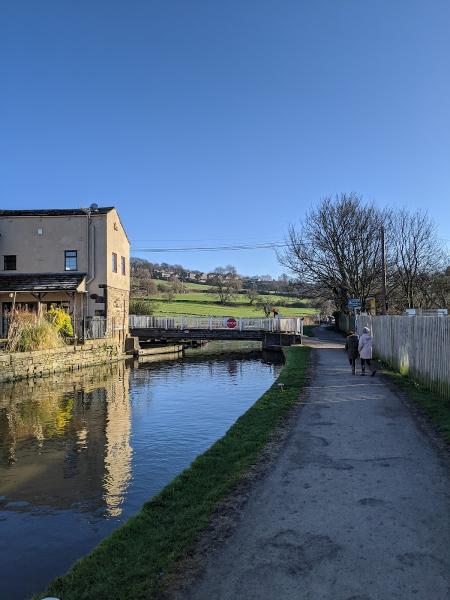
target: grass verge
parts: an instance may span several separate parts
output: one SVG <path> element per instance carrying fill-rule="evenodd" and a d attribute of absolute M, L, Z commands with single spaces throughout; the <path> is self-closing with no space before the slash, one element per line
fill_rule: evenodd
<path fill-rule="evenodd" d="M 222 438 L 196 460 L 157 495 L 144 505 L 141 511 L 99 545 L 91 554 L 77 562 L 67 574 L 54 580 L 43 594 L 34 597 L 40 599 L 47 595 L 69 600 L 141 600 L 153 598 L 163 586 L 165 579 L 173 570 L 177 561 L 186 556 L 201 532 L 208 524 L 216 507 L 238 483 L 242 476 L 257 460 L 262 450 L 269 441 L 274 430 L 297 401 L 301 390 L 305 384 L 309 349 L 298 346 L 286 349 L 286 362 L 277 381 L 285 385 L 284 392 L 275 384 L 245 413 L 241 416 Z"/>
<path fill-rule="evenodd" d="M 450 401 L 407 377 L 399 373 L 392 370 L 383 364 L 383 373 L 389 376 L 389 379 L 410 399 L 417 404 L 430 419 L 436 428 L 442 435 L 447 442 L 450 443 Z"/>

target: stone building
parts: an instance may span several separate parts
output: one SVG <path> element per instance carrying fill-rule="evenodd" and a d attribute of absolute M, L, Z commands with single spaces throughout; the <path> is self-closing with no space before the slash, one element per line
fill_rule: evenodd
<path fill-rule="evenodd" d="M 64 307 L 71 315 L 75 324 L 103 322 L 99 317 L 107 317 L 105 322 L 114 335 L 125 336 L 128 330 L 128 315 L 130 280 L 129 264 L 130 244 L 115 207 L 99 207 L 94 204 L 86 209 L 12 210 L 0 210 L 0 316 L 7 316 L 13 307 L 26 309 L 39 313 L 54 305 Z"/>

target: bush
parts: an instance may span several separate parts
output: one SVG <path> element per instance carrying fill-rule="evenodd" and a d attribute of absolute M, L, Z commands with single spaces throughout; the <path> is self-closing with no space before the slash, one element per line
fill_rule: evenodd
<path fill-rule="evenodd" d="M 56 308 L 52 307 L 47 313 L 47 318 L 50 323 L 55 327 L 58 333 L 64 337 L 73 337 L 74 333 L 71 319 L 70 315 L 62 308 Z"/>
<path fill-rule="evenodd" d="M 54 348 L 61 347 L 64 343 L 63 339 L 53 324 L 43 317 L 39 317 L 35 314 L 27 311 L 15 311 L 10 320 L 8 332 L 7 345 L 7 350 L 13 352 L 20 352 Z"/>
<path fill-rule="evenodd" d="M 149 300 L 135 298 L 130 300 L 129 313 L 133 315 L 149 315 L 147 316 L 153 315 L 157 308 L 157 304 Z"/>

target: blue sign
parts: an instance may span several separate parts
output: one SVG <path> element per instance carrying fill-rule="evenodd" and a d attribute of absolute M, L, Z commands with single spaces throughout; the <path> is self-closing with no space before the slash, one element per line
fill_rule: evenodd
<path fill-rule="evenodd" d="M 356 298 L 352 298 L 348 299 L 348 308 L 354 309 L 358 309 L 361 308 L 361 300 Z"/>

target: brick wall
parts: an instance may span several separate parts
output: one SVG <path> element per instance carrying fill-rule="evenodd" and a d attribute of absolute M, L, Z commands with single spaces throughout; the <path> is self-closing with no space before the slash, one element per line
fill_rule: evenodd
<path fill-rule="evenodd" d="M 69 346 L 62 348 L 29 352 L 0 353 L 0 382 L 12 381 L 18 379 L 46 376 L 56 372 L 76 370 L 86 366 L 106 363 L 123 358 L 122 348 L 116 340 L 102 339 L 104 340 L 95 340 L 79 346 Z"/>

